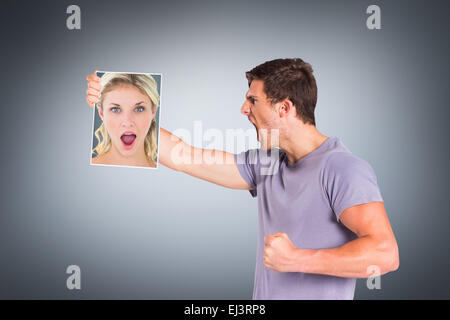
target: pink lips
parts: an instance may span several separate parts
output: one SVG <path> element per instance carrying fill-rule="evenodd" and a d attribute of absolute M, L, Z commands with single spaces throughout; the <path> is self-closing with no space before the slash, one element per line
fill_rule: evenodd
<path fill-rule="evenodd" d="M 135 133 L 130 131 L 126 131 L 120 137 L 124 148 L 127 150 L 131 149 L 133 146 L 136 139 L 136 135 Z"/>

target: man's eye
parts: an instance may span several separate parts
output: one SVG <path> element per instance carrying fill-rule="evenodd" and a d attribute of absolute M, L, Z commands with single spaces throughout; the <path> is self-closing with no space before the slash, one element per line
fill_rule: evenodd
<path fill-rule="evenodd" d="M 144 107 L 140 106 L 141 107 L 137 107 L 135 110 L 138 112 L 142 112 L 146 109 Z"/>
<path fill-rule="evenodd" d="M 120 109 L 119 107 L 112 107 L 110 110 L 112 111 L 110 112 L 117 113 L 121 110 Z"/>

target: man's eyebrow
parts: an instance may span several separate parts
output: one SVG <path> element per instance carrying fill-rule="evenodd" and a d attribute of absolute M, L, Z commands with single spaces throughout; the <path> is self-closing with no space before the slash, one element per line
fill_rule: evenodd
<path fill-rule="evenodd" d="M 246 100 L 247 98 L 248 100 L 257 98 L 257 97 L 251 94 L 249 94 L 246 96 Z"/>

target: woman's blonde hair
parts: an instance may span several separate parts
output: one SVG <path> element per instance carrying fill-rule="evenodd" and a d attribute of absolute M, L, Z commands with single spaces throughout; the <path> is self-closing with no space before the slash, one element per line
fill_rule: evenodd
<path fill-rule="evenodd" d="M 142 93 L 147 95 L 150 99 L 152 103 L 152 112 L 156 110 L 159 106 L 159 95 L 156 82 L 151 75 L 143 74 L 134 74 L 114 73 L 106 72 L 101 78 L 102 91 L 96 107 L 103 111 L 103 102 L 106 94 L 114 89 L 118 86 L 125 85 L 132 85 L 139 89 Z M 144 146 L 145 153 L 148 159 L 152 162 L 154 162 L 157 154 L 157 132 L 156 115 L 152 120 L 149 130 L 145 139 Z M 97 146 L 91 151 L 98 156 L 108 152 L 111 146 L 111 139 L 103 122 L 95 132 L 95 136 L 98 141 Z"/>

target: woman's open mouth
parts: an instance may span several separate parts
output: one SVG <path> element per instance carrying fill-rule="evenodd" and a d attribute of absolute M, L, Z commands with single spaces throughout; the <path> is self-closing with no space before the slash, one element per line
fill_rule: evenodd
<path fill-rule="evenodd" d="M 123 144 L 124 148 L 128 150 L 132 148 L 134 144 L 136 138 L 136 134 L 135 134 L 132 132 L 124 132 L 121 137 L 120 137 Z"/>

